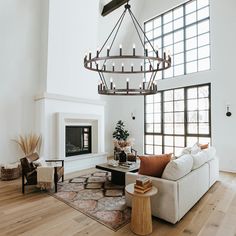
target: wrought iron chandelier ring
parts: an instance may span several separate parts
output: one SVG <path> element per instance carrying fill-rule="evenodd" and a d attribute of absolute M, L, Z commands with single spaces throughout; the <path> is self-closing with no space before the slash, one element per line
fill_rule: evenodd
<path fill-rule="evenodd" d="M 84 67 L 89 70 L 94 71 L 105 73 L 120 74 L 128 74 L 147 73 L 151 73 L 159 71 L 165 70 L 171 67 L 171 58 L 168 54 L 167 59 L 165 55 L 164 58 L 157 57 L 139 56 L 130 55 L 116 56 L 111 56 L 97 57 L 91 58 L 91 53 L 88 60 L 86 55 L 84 61 Z M 138 67 L 136 67 L 132 64 L 131 63 L 130 70 L 126 70 L 125 67 L 127 65 L 121 64 L 118 69 L 114 64 L 114 60 L 122 60 L 122 58 L 124 62 L 126 59 L 130 59 L 135 60 L 150 60 L 154 65 L 156 61 L 156 67 L 155 67 L 151 64 L 150 63 L 149 68 L 145 69 L 142 64 L 140 65 L 139 69 L 134 69 Z M 106 62 L 101 64 L 103 65 L 99 67 L 99 62 Z M 109 69 L 107 65 L 107 64 L 110 64 Z M 112 63 L 108 63 L 108 62 L 112 61 Z"/>
<path fill-rule="evenodd" d="M 99 94 L 106 95 L 119 95 L 124 96 L 129 95 L 133 96 L 142 95 L 147 95 L 156 94 L 156 89 L 141 89 L 143 88 L 137 89 L 107 89 L 107 90 L 99 88 L 99 90 L 98 88 Z M 99 84 L 98 86 L 100 86 Z"/>

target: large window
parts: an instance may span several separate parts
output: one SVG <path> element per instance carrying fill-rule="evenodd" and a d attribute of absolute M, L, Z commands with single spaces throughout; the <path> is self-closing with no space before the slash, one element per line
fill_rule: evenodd
<path fill-rule="evenodd" d="M 178 88 L 169 90 L 161 91 L 154 95 L 149 95 L 145 97 L 145 154 L 174 153 L 177 157 L 181 152 L 184 146 L 191 146 L 197 142 L 202 143 L 210 143 L 211 133 L 210 96 L 210 84 L 205 84 L 201 85 L 182 88 Z"/>
<path fill-rule="evenodd" d="M 162 72 L 157 75 L 157 79 L 168 78 L 172 77 L 210 69 L 210 29 L 209 0 L 192 0 L 165 13 L 146 22 L 144 26 L 145 32 L 147 36 L 154 48 L 159 50 L 160 56 L 164 51 L 169 52 L 172 56 L 172 67 L 169 69 Z M 149 55 L 155 55 L 146 39 L 145 41 L 145 45 L 149 52 Z M 149 61 L 144 62 L 148 68 L 149 66 Z"/>

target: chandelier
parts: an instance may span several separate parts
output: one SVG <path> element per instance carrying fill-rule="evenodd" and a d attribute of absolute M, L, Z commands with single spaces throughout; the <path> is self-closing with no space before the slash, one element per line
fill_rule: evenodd
<path fill-rule="evenodd" d="M 171 64 L 171 56 L 166 51 L 160 56 L 159 50 L 154 48 L 131 10 L 131 6 L 127 3 L 125 9 L 101 48 L 97 50 L 93 57 L 91 52 L 85 55 L 84 60 L 84 67 L 89 70 L 98 72 L 100 79 L 98 86 L 98 93 L 102 95 L 142 95 L 157 94 L 157 85 L 155 79 L 157 72 L 170 68 Z M 138 55 L 135 45 L 131 49 L 131 53 L 124 53 L 121 44 L 116 54 L 111 53 L 111 50 L 125 16 L 128 12 L 142 46 L 142 55 Z M 131 82 L 129 78 L 126 79 L 126 82 L 123 88 L 116 87 L 114 81 L 111 77 L 109 84 L 104 74 L 120 74 L 133 75 L 143 74 L 142 78 L 144 78 L 140 83 L 138 88 L 132 88 L 130 82 Z M 144 44 L 143 39 L 151 46 L 152 56 Z M 147 66 L 143 66 L 143 62 L 150 64 Z"/>

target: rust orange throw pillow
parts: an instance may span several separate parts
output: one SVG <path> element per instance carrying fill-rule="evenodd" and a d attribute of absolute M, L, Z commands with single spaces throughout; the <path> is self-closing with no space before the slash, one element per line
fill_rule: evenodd
<path fill-rule="evenodd" d="M 164 170 L 166 166 L 169 162 L 171 159 L 171 155 L 173 154 L 164 154 L 162 155 L 153 155 L 141 156 L 139 157 L 141 162 L 140 161 L 140 165 L 139 174 L 151 176 L 157 177 L 161 177 Z"/>
<path fill-rule="evenodd" d="M 209 145 L 210 144 L 199 144 L 200 148 L 203 149 L 207 149 Z"/>

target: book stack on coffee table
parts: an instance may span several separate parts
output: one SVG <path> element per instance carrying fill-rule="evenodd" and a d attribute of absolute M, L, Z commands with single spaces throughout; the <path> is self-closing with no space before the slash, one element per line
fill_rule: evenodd
<path fill-rule="evenodd" d="M 141 176 L 137 178 L 136 181 L 136 182 L 134 186 L 134 191 L 137 193 L 145 193 L 152 189 L 152 184 L 151 179 L 145 176 Z"/>

